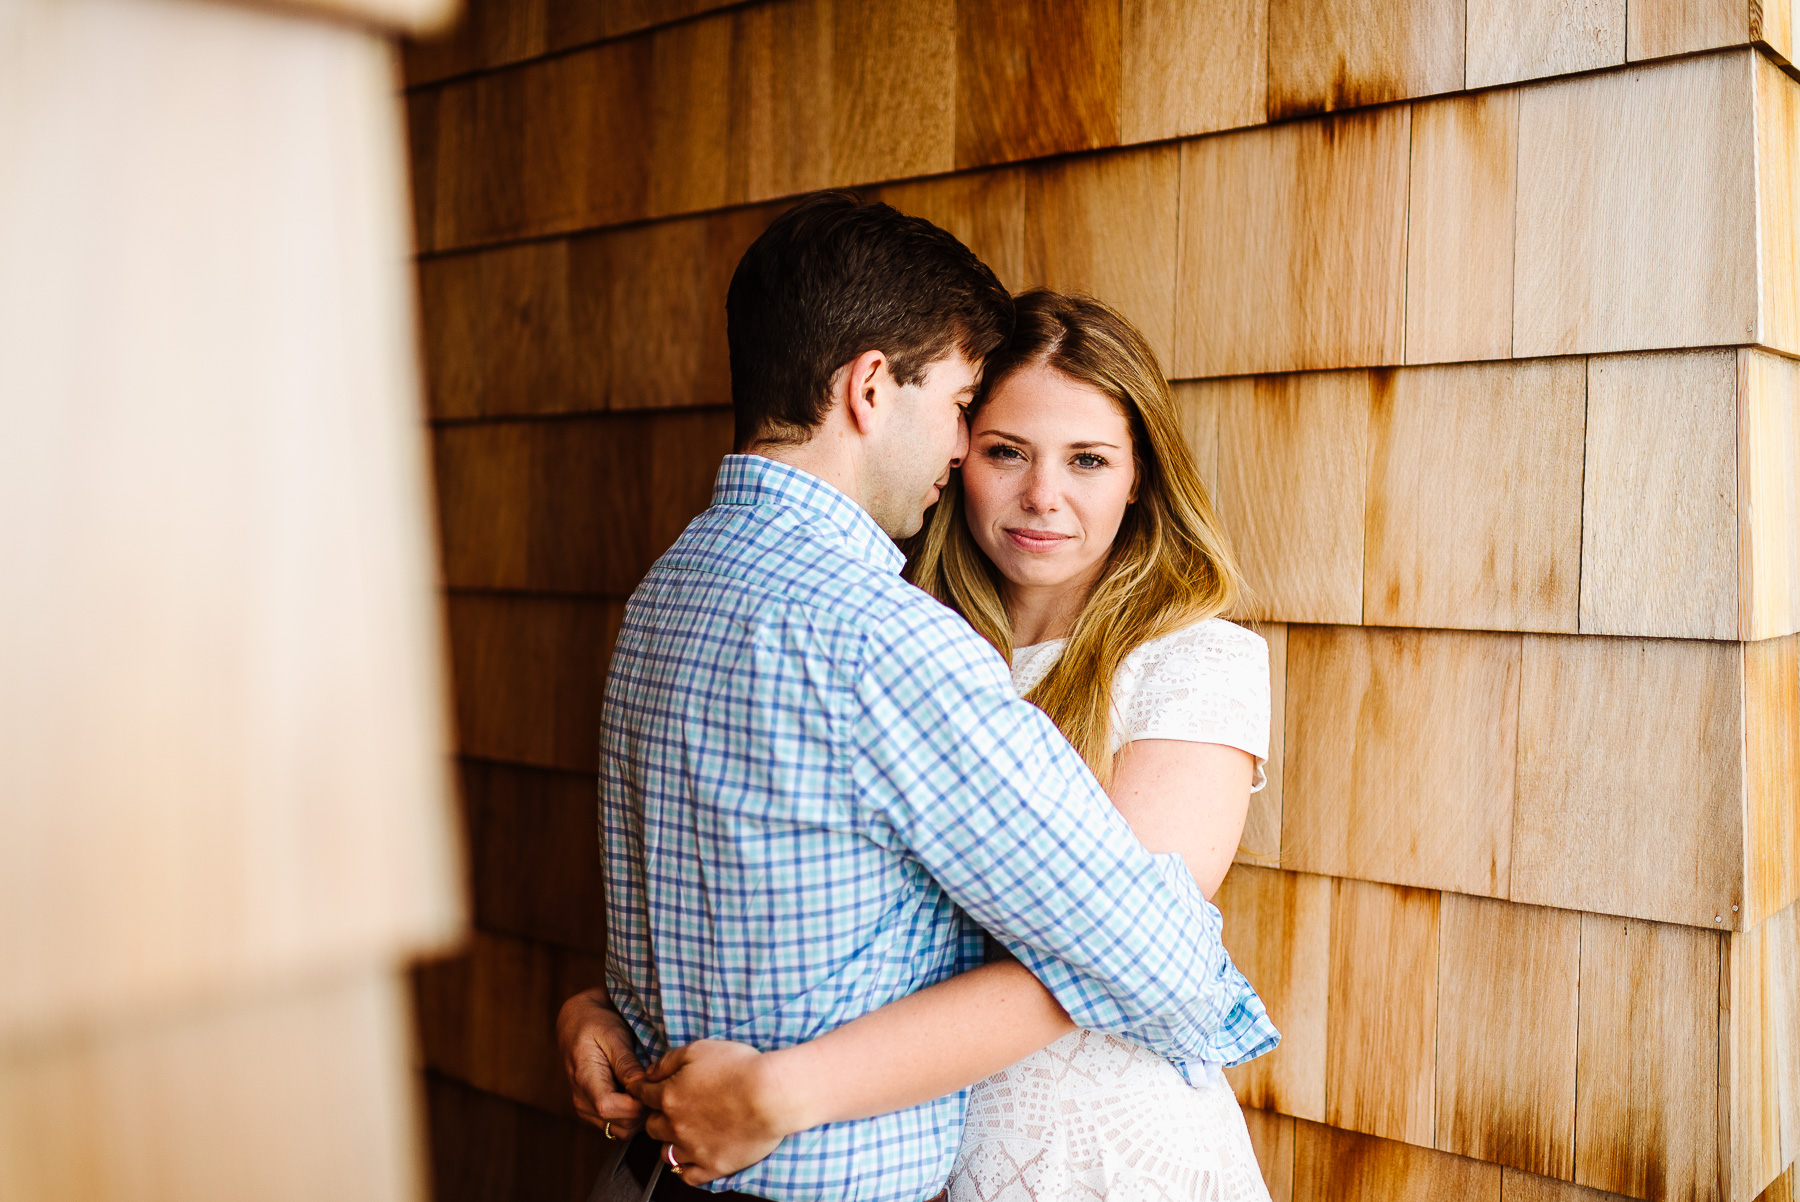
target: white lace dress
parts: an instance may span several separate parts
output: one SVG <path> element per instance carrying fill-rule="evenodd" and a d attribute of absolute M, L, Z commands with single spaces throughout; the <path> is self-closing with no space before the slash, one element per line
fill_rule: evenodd
<path fill-rule="evenodd" d="M 948 1185 L 950 1202 L 992 1202 L 1201 1200 L 1220 1202 L 1269 1199 L 1239 1106 L 1217 1065 L 1190 1065 L 1196 1084 L 1191 1087 L 1176 1066 L 1124 1038 L 1080 1030 L 972 1087 L 962 1145 Z M 1113 683 L 1115 750 L 1133 739 L 1154 738 L 1227 744 L 1255 756 L 1253 791 L 1263 787 L 1270 715 L 1267 646 L 1257 634 L 1213 618 L 1144 645 L 1127 657 Z M 1015 649 L 1013 675 L 1022 695 L 1044 678 L 1063 648 L 1060 640 Z"/>

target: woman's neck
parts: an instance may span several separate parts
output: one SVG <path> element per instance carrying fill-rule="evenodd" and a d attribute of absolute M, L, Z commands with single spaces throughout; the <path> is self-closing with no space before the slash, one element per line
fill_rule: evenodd
<path fill-rule="evenodd" d="M 1003 585 L 1002 596 L 1012 631 L 1012 642 L 1016 648 L 1067 637 L 1076 623 L 1092 585 L 1093 581 L 1071 581 L 1052 586 L 1023 586 L 1007 582 Z"/>

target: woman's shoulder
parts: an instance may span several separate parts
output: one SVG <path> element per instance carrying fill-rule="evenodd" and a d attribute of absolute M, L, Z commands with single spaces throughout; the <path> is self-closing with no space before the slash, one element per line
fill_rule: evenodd
<path fill-rule="evenodd" d="M 1133 650 L 1127 658 L 1126 665 L 1139 671 L 1191 666 L 1196 669 L 1206 666 L 1227 671 L 1240 666 L 1267 672 L 1268 650 L 1266 640 L 1255 632 L 1233 622 L 1215 617 L 1195 622 L 1146 642 Z"/>
<path fill-rule="evenodd" d="M 1268 755 L 1271 685 L 1267 643 L 1259 634 L 1231 622 L 1215 618 L 1196 622 L 1141 645 L 1129 656 L 1119 675 L 1115 698 L 1123 741 L 1158 738 L 1224 744 L 1245 750 L 1260 762 L 1252 787 L 1261 787 L 1260 761 Z"/>

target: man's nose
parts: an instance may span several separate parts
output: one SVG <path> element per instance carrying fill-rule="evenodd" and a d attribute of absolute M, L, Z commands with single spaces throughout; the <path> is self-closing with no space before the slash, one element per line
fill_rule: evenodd
<path fill-rule="evenodd" d="M 966 415 L 959 415 L 958 422 L 958 433 L 954 453 L 949 465 L 951 469 L 958 468 L 968 452 L 970 439 L 968 422 Z"/>

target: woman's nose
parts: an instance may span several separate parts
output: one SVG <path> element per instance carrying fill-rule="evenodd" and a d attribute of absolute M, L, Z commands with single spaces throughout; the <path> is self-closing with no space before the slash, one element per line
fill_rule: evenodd
<path fill-rule="evenodd" d="M 1057 507 L 1058 496 L 1053 482 L 1045 472 L 1033 471 L 1027 478 L 1022 499 L 1023 506 L 1028 512 L 1041 513 L 1054 511 Z"/>

